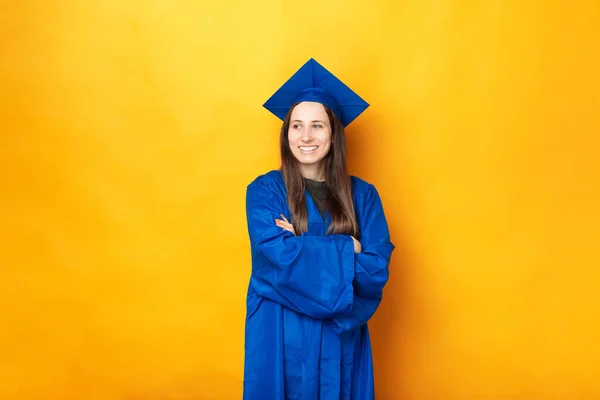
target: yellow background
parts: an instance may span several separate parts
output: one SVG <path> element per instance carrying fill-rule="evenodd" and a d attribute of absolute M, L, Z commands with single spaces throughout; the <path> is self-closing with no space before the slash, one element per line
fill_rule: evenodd
<path fill-rule="evenodd" d="M 384 302 L 371 323 L 378 398 L 395 400 L 600 399 L 599 245 L 600 203 L 600 3 L 596 1 L 437 1 L 433 0 L 341 1 L 229 1 L 42 0 L 23 2 L 0 0 L 0 398 L 10 400 L 138 400 L 237 399 L 242 395 L 244 304 L 250 265 L 244 208 L 246 184 L 259 174 L 278 166 L 278 120 L 260 106 L 304 62 L 313 56 L 372 104 L 347 130 L 351 172 L 375 184 L 382 196 L 397 249 Z"/>

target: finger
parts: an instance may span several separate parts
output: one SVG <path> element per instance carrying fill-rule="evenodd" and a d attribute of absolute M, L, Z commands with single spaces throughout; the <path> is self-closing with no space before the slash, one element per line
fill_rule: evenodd
<path fill-rule="evenodd" d="M 288 230 L 287 231 L 293 232 L 293 227 L 291 227 L 287 225 L 280 225 L 278 226 L 284 230 Z"/>
<path fill-rule="evenodd" d="M 285 222 L 288 223 L 289 223 L 289 222 L 284 215 L 280 214 L 280 215 Z"/>
<path fill-rule="evenodd" d="M 286 222 L 281 221 L 276 223 L 277 226 L 282 228 L 285 229 L 292 229 L 293 231 L 293 225 L 289 224 L 284 223 Z"/>

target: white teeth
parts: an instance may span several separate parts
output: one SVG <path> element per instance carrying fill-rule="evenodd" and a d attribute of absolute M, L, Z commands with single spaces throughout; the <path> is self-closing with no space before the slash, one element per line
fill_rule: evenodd
<path fill-rule="evenodd" d="M 312 151 L 316 150 L 318 146 L 302 146 L 304 147 L 300 147 L 299 146 L 300 150 L 305 151 Z"/>

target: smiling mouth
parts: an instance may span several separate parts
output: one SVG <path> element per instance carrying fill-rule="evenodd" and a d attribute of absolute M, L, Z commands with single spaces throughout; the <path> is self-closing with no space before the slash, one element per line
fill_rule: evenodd
<path fill-rule="evenodd" d="M 314 152 L 317 150 L 318 146 L 299 146 L 299 150 L 303 153 L 305 154 L 309 154 Z"/>

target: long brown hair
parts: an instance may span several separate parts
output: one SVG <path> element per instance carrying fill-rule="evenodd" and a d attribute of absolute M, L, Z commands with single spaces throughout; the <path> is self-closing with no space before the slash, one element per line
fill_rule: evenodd
<path fill-rule="evenodd" d="M 329 118 L 331 129 L 331 146 L 328 153 L 325 157 L 325 180 L 326 194 L 325 207 L 331 216 L 332 220 L 327 234 L 347 234 L 359 239 L 359 231 L 354 208 L 351 182 L 347 167 L 346 157 L 345 134 L 343 125 L 328 106 L 323 105 Z M 292 214 L 292 223 L 297 236 L 308 230 L 308 215 L 305 196 L 305 184 L 298 163 L 289 146 L 288 133 L 292 111 L 297 104 L 290 108 L 283 122 L 280 135 L 281 169 L 287 192 L 288 204 Z"/>

